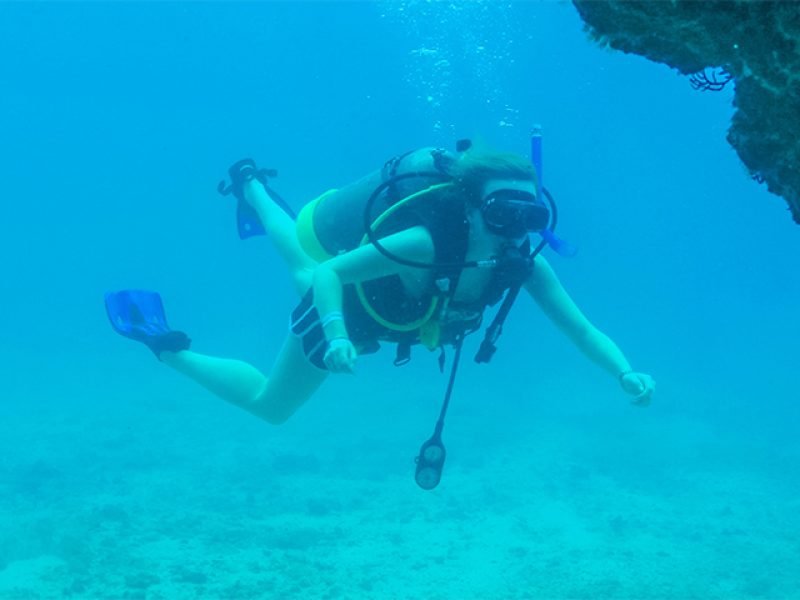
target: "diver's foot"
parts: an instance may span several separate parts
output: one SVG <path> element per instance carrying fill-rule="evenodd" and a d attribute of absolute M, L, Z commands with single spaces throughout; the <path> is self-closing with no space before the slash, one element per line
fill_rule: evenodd
<path fill-rule="evenodd" d="M 293 210 L 268 184 L 269 179 L 277 176 L 277 171 L 273 169 L 259 169 L 252 158 L 246 158 L 238 161 L 229 167 L 228 172 L 231 184 L 227 185 L 223 180 L 218 185 L 218 192 L 224 195 L 232 195 L 237 198 L 237 229 L 241 239 L 266 234 L 266 229 L 261 220 L 260 211 L 253 205 L 258 203 L 259 192 L 263 191 L 267 197 L 290 217 L 293 221 L 297 218 Z M 255 189 L 248 187 L 259 181 L 264 190 Z"/>
<path fill-rule="evenodd" d="M 246 198 L 245 189 L 251 183 L 257 181 L 267 189 L 268 178 L 277 176 L 277 172 L 273 169 L 259 169 L 252 158 L 246 158 L 236 162 L 227 170 L 231 183 L 226 186 L 225 181 L 219 182 L 217 189 L 221 195 L 232 195 L 237 198 L 237 227 L 240 239 L 244 239 L 254 236 L 267 234 L 265 229 L 256 210 Z"/>
<path fill-rule="evenodd" d="M 150 337 L 146 340 L 142 340 L 158 358 L 161 359 L 161 353 L 166 351 L 175 353 L 190 349 L 191 341 L 185 332 L 177 331 L 170 331 L 165 333 Z"/>
<path fill-rule="evenodd" d="M 236 162 L 228 168 L 228 173 L 231 183 L 226 189 L 224 186 L 224 182 L 220 182 L 220 192 L 224 194 L 232 194 L 240 201 L 246 201 L 244 190 L 247 184 L 253 181 L 259 181 L 262 185 L 267 186 L 268 178 L 277 176 L 277 171 L 270 169 L 259 169 L 252 158 L 245 158 Z"/>
<path fill-rule="evenodd" d="M 250 158 L 246 158 L 238 161 L 229 167 L 228 173 L 231 183 L 231 192 L 237 199 L 245 201 L 244 191 L 245 185 L 258 178 L 258 169 L 254 160 Z"/>
<path fill-rule="evenodd" d="M 171 330 L 167 323 L 161 298 L 158 293 L 145 290 L 123 290 L 116 292 L 110 292 L 105 294 L 105 305 L 108 317 L 113 329 L 120 335 L 145 344 L 159 359 L 162 352 L 177 352 L 189 349 L 191 341 L 184 332 Z"/>

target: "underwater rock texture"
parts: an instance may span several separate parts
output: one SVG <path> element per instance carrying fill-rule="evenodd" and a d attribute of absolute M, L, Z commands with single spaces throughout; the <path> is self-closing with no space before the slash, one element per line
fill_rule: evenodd
<path fill-rule="evenodd" d="M 708 67 L 722 67 L 735 78 L 735 110 L 727 138 L 755 180 L 765 182 L 770 191 L 786 199 L 795 221 L 800 224 L 800 4 L 795 1 L 779 2 L 760 2 L 733 0 L 703 2 L 679 0 L 661 2 L 643 1 L 624 1 L 572 0 L 592 37 L 600 43 L 628 53 L 634 53 L 654 61 L 664 63 L 687 75 L 699 72 Z"/>

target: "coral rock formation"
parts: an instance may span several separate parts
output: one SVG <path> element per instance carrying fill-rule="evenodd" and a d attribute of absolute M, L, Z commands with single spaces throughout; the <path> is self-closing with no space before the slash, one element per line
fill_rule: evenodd
<path fill-rule="evenodd" d="M 720 67 L 733 77 L 735 86 L 734 113 L 727 138 L 755 180 L 766 183 L 770 191 L 786 199 L 795 222 L 800 223 L 800 3 L 793 1 L 709 0 L 703 2 L 684 0 L 657 1 L 572 0 L 592 38 L 604 45 L 666 64 L 687 75 L 698 73 L 709 67 Z"/>

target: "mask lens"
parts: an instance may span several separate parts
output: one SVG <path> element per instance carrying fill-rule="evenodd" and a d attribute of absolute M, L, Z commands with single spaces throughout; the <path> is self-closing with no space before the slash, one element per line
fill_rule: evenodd
<path fill-rule="evenodd" d="M 550 215 L 549 210 L 544 205 L 536 203 L 527 205 L 525 217 L 526 230 L 530 232 L 540 231 L 546 228 L 548 224 Z"/>
<path fill-rule="evenodd" d="M 521 190 L 504 189 L 495 191 L 485 198 L 482 207 L 483 216 L 487 226 L 492 232 L 509 237 L 518 237 L 528 232 L 540 231 L 547 226 L 549 219 L 549 211 L 543 204 L 539 203 L 532 193 Z"/>

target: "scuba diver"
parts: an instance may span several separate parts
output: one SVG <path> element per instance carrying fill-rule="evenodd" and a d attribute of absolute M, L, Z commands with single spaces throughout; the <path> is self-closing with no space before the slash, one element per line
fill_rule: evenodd
<path fill-rule="evenodd" d="M 268 376 L 248 363 L 193 352 L 187 334 L 169 328 L 160 296 L 152 291 L 126 290 L 105 294 L 107 314 L 116 333 L 146 344 L 159 360 L 225 400 L 275 425 L 287 421 L 315 392 L 331 373 L 353 373 L 359 355 L 375 352 L 381 343 L 396 344 L 396 365 L 409 361 L 413 345 L 440 351 L 439 362 L 443 370 L 445 346 L 452 346 L 455 352 L 444 402 L 433 436 L 424 443 L 417 458 L 416 482 L 426 490 L 438 485 L 446 455 L 441 435 L 465 335 L 480 329 L 485 309 L 503 301 L 486 334 L 475 361 L 490 361 L 505 318 L 520 290 L 528 292 L 548 318 L 589 358 L 616 379 L 635 405 L 648 405 L 656 385 L 650 374 L 634 371 L 618 345 L 587 320 L 560 283 L 548 261 L 539 253 L 547 243 L 558 251 L 561 242 L 555 235 L 556 206 L 537 176 L 536 167 L 523 157 L 476 147 L 464 139 L 454 152 L 436 148 L 423 148 L 392 158 L 379 170 L 344 188 L 327 192 L 306 205 L 297 216 L 269 184 L 276 171 L 258 168 L 251 158 L 239 161 L 229 168 L 230 185 L 220 182 L 219 192 L 236 197 L 240 238 L 266 234 L 288 267 L 300 302 L 291 315 L 290 331 Z M 534 248 L 530 235 L 542 236 Z"/>

